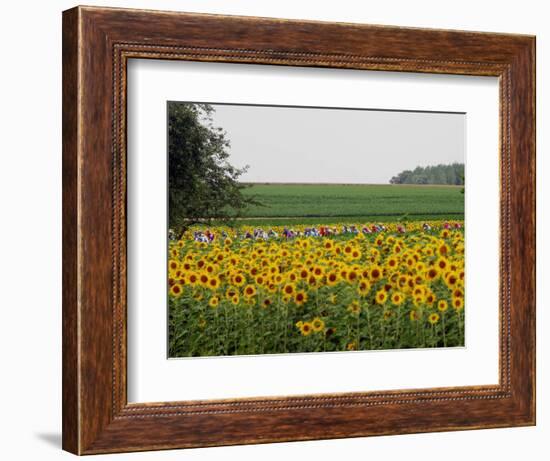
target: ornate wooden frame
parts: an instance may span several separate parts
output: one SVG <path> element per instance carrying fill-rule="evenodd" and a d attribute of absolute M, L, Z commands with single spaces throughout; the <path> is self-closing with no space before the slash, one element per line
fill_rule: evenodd
<path fill-rule="evenodd" d="M 283 441 L 529 425 L 535 424 L 535 37 L 529 36 L 347 24 L 87 7 L 79 7 L 63 12 L 63 449 L 82 454 Z M 500 82 L 501 233 L 500 280 L 500 383 L 495 386 L 459 387 L 400 391 L 144 404 L 126 403 L 125 152 L 126 64 L 132 58 L 205 61 L 496 76 Z"/>

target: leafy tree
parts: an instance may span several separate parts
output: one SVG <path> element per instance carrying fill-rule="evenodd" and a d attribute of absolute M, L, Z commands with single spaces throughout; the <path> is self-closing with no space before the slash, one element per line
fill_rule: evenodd
<path fill-rule="evenodd" d="M 212 115 L 215 111 L 212 105 L 171 102 L 168 104 L 169 182 L 169 227 L 180 236 L 193 224 L 208 223 L 212 220 L 219 220 L 229 223 L 241 214 L 242 210 L 250 204 L 257 204 L 253 197 L 246 197 L 240 192 L 247 186 L 237 181 L 247 168 L 237 168 L 228 163 L 230 143 L 224 130 L 213 125 Z"/>

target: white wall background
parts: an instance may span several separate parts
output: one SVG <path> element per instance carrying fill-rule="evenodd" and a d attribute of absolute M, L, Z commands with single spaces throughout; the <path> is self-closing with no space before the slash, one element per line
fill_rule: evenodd
<path fill-rule="evenodd" d="M 61 11 L 77 4 L 69 0 L 44 2 L 4 2 L 0 19 L 0 34 L 3 58 L 0 73 L 0 251 L 0 335 L 1 367 L 0 392 L 3 402 L 0 410 L 1 458 L 6 459 L 68 459 L 72 456 L 60 450 L 61 402 Z M 549 250 L 543 241 L 543 230 L 549 228 L 548 213 L 542 214 L 550 192 L 550 181 L 542 182 L 549 166 L 543 155 L 550 139 L 544 129 L 550 125 L 550 96 L 544 84 L 550 73 L 550 33 L 545 2 L 535 0 L 442 2 L 433 0 L 370 2 L 347 0 L 334 1 L 258 0 L 104 1 L 88 0 L 87 4 L 203 12 L 454 29 L 537 34 L 538 178 L 538 423 L 537 427 L 323 441 L 118 455 L 117 459 L 154 460 L 243 460 L 297 458 L 323 460 L 370 458 L 453 461 L 486 456 L 503 461 L 520 459 L 547 460 L 550 431 L 550 374 L 545 363 L 550 355 L 550 339 L 543 337 L 550 326 L 550 317 L 543 314 L 548 295 L 543 283 Z"/>

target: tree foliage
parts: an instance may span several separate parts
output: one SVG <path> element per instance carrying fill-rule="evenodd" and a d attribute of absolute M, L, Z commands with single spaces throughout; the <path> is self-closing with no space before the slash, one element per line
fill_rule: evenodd
<path fill-rule="evenodd" d="M 228 222 L 237 217 L 247 205 L 256 203 L 252 197 L 246 197 L 240 192 L 247 186 L 238 182 L 238 178 L 245 172 L 247 168 L 236 168 L 228 162 L 230 143 L 224 130 L 213 125 L 212 115 L 215 111 L 211 105 L 172 102 L 168 104 L 169 181 L 169 226 L 175 233 L 182 234 L 192 224 L 207 223 L 212 220 Z"/>
<path fill-rule="evenodd" d="M 455 163 L 446 165 L 442 164 L 432 166 L 422 167 L 418 166 L 413 170 L 404 170 L 396 176 L 392 177 L 390 181 L 391 184 L 426 184 L 449 185 L 464 185 L 464 164 L 460 163 Z"/>

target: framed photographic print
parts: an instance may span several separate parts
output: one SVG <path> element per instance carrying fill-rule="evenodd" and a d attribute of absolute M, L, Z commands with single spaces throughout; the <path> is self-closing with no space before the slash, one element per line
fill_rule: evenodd
<path fill-rule="evenodd" d="M 169 101 L 168 106 L 168 210 L 169 358 L 271 354 L 464 346 L 464 114 L 323 108 L 206 104 Z M 391 170 L 401 166 L 404 170 L 390 179 Z"/>
<path fill-rule="evenodd" d="M 535 424 L 535 38 L 530 36 L 88 7 L 77 7 L 63 13 L 63 449 L 85 454 L 530 425 Z"/>

